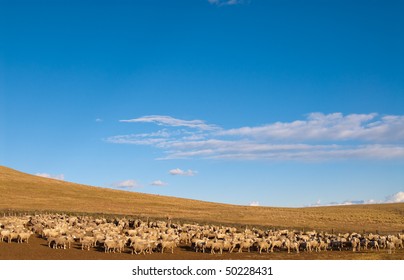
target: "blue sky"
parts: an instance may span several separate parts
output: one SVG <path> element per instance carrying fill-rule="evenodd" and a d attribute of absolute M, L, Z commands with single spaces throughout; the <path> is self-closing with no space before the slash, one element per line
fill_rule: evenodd
<path fill-rule="evenodd" d="M 305 206 L 315 204 L 404 201 L 404 25 L 402 1 L 356 1 L 310 0 L 306 1 L 268 0 L 222 1 L 218 0 L 148 1 L 0 1 L 0 164 L 33 174 L 104 187 L 244 205 L 281 206 Z"/>

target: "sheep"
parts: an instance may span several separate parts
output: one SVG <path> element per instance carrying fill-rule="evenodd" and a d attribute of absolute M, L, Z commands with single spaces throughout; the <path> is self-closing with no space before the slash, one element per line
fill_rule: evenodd
<path fill-rule="evenodd" d="M 367 250 L 368 249 L 369 241 L 367 238 L 362 238 L 360 241 L 360 246 L 365 250 Z"/>
<path fill-rule="evenodd" d="M 292 241 L 290 245 L 290 249 L 293 249 L 297 252 L 295 253 L 300 253 L 299 248 L 299 243 L 296 241 Z M 290 253 L 289 247 L 288 249 L 288 253 Z"/>
<path fill-rule="evenodd" d="M 195 252 L 202 251 L 204 254 L 205 250 L 206 240 L 195 238 L 191 240 L 192 243 L 195 250 Z"/>
<path fill-rule="evenodd" d="M 151 254 L 153 251 L 157 250 L 159 243 L 158 244 L 157 240 L 149 240 L 148 243 L 149 243 L 148 252 L 149 253 Z"/>
<path fill-rule="evenodd" d="M 43 232 L 43 237 L 56 237 L 60 235 L 60 232 L 54 229 L 44 229 Z"/>
<path fill-rule="evenodd" d="M 327 250 L 329 243 L 325 241 L 320 238 L 318 246 L 318 251 L 320 252 L 322 250 L 327 251 Z"/>
<path fill-rule="evenodd" d="M 56 249 L 58 249 L 60 245 L 60 248 L 67 249 L 68 244 L 68 240 L 66 236 L 60 236 L 62 237 L 57 237 L 55 241 L 55 245 Z"/>
<path fill-rule="evenodd" d="M 89 244 L 90 247 L 94 247 L 95 246 L 97 241 L 96 241 L 95 237 L 91 236 L 84 236 L 84 237 L 80 239 L 80 243 L 84 243 L 83 242 L 87 244 Z"/>
<path fill-rule="evenodd" d="M 93 245 L 93 242 L 89 240 L 82 240 L 81 243 L 81 250 L 88 250 L 88 252 Z"/>
<path fill-rule="evenodd" d="M 359 239 L 355 237 L 353 239 L 352 237 L 351 243 L 353 252 L 358 251 L 360 251 L 361 247 L 361 243 Z"/>
<path fill-rule="evenodd" d="M 388 241 L 386 243 L 386 248 L 389 254 L 393 253 L 391 252 L 395 253 L 396 247 L 394 242 Z"/>
<path fill-rule="evenodd" d="M 66 236 L 67 245 L 69 249 L 71 248 L 71 244 L 74 242 L 74 238 L 72 236 L 68 235 L 69 236 Z"/>
<path fill-rule="evenodd" d="M 182 232 L 179 236 L 179 243 L 183 243 L 186 244 L 190 243 L 190 237 L 188 233 L 186 232 Z"/>
<path fill-rule="evenodd" d="M 241 241 L 235 240 L 234 240 L 230 243 L 232 244 L 231 248 L 229 252 L 232 253 L 235 248 L 240 245 Z"/>
<path fill-rule="evenodd" d="M 203 252 L 205 252 L 205 250 L 211 250 L 213 245 L 213 241 L 209 239 L 208 239 L 205 237 L 206 242 L 203 244 Z"/>
<path fill-rule="evenodd" d="M 136 230 L 127 230 L 126 232 L 128 236 L 136 236 L 137 232 Z"/>
<path fill-rule="evenodd" d="M 145 254 L 147 249 L 148 249 L 149 245 L 146 241 L 137 241 L 130 246 L 132 250 L 131 254 L 141 254 L 141 253 Z"/>
<path fill-rule="evenodd" d="M 41 235 L 42 237 L 43 231 L 43 226 L 40 224 L 36 224 L 32 226 L 31 229 L 32 232 L 38 235 Z"/>
<path fill-rule="evenodd" d="M 85 236 L 85 232 L 78 230 L 72 230 L 74 231 L 70 231 L 70 235 L 72 236 L 75 241 L 77 241 L 81 242 L 82 240 Z"/>
<path fill-rule="evenodd" d="M 253 243 L 252 240 L 246 240 L 242 242 L 238 245 L 240 246 L 238 253 L 240 253 L 244 250 L 242 249 L 247 249 L 248 252 L 250 252 L 250 249 Z"/>
<path fill-rule="evenodd" d="M 116 246 L 117 244 L 116 248 L 119 253 L 122 253 L 120 252 L 124 251 L 125 244 L 127 240 L 123 239 L 120 239 L 116 241 Z"/>
<path fill-rule="evenodd" d="M 139 254 L 144 253 L 142 254 L 150 253 L 151 255 L 153 248 L 155 248 L 158 243 L 153 241 L 145 240 L 138 240 L 138 241 L 134 243 L 131 247 L 132 251 L 132 254 Z"/>
<path fill-rule="evenodd" d="M 377 241 L 378 241 L 378 244 L 380 248 L 386 248 L 387 244 L 386 245 L 387 239 L 385 236 L 381 236 Z"/>
<path fill-rule="evenodd" d="M 379 246 L 380 248 L 378 241 L 376 240 L 372 240 L 368 243 L 369 245 L 371 250 L 376 249 L 376 251 L 379 251 Z"/>
<path fill-rule="evenodd" d="M 280 249 L 278 250 L 280 250 L 283 244 L 283 241 L 277 240 L 275 241 L 273 241 L 271 245 L 271 250 L 272 254 L 274 252 L 274 248 L 276 247 Z"/>
<path fill-rule="evenodd" d="M 18 243 L 23 243 L 25 239 L 26 242 L 27 244 L 30 237 L 32 234 L 32 232 L 21 232 L 23 233 L 19 233 L 18 238 Z"/>
<path fill-rule="evenodd" d="M 104 241 L 104 243 L 105 253 L 114 252 L 115 252 L 116 243 L 115 241 L 111 239 L 108 239 Z"/>
<path fill-rule="evenodd" d="M 11 231 L 9 230 L 4 230 L 0 231 L 0 239 L 2 243 L 6 237 L 8 242 L 11 239 L 9 238 Z"/>
<path fill-rule="evenodd" d="M 338 249 L 340 251 L 341 251 L 343 246 L 342 247 L 342 242 L 337 240 L 331 240 L 330 244 L 331 248 L 331 250 Z"/>
<path fill-rule="evenodd" d="M 311 241 L 306 241 L 300 240 L 299 243 L 299 249 L 301 249 L 310 253 L 311 251 L 312 253 Z"/>
<path fill-rule="evenodd" d="M 105 239 L 106 238 L 104 234 L 98 233 L 100 234 L 96 234 L 93 238 L 94 238 L 94 246 L 97 246 L 97 243 L 104 243 Z"/>
<path fill-rule="evenodd" d="M 124 245 L 125 247 L 126 240 L 122 239 L 118 239 L 114 240 L 112 239 L 108 239 L 104 241 L 105 254 L 106 253 L 113 252 L 113 253 L 117 252 L 121 253 L 124 249 Z"/>
<path fill-rule="evenodd" d="M 271 245 L 270 241 L 267 241 L 266 240 L 258 242 L 258 247 L 260 255 L 262 252 L 262 250 L 266 250 L 266 251 L 268 254 L 271 247 Z"/>
<path fill-rule="evenodd" d="M 211 254 L 215 254 L 215 251 L 219 251 L 220 254 L 223 254 L 223 241 L 217 241 L 213 243 L 211 249 Z"/>
<path fill-rule="evenodd" d="M 13 239 L 14 240 L 18 240 L 16 241 L 18 242 L 19 233 L 17 232 L 10 232 L 9 236 L 8 237 L 8 243 L 11 243 Z"/>
<path fill-rule="evenodd" d="M 173 255 L 174 249 L 175 246 L 176 248 L 176 241 L 161 241 L 160 245 L 161 247 L 161 253 L 163 253 L 165 248 L 170 249 L 171 247 L 171 252 Z"/>
<path fill-rule="evenodd" d="M 297 250 L 296 251 L 298 254 L 299 252 L 299 243 L 296 241 L 291 241 L 290 239 L 286 239 L 284 244 L 286 247 L 288 251 L 289 254 L 291 249 Z"/>
<path fill-rule="evenodd" d="M 230 252 L 230 250 L 232 246 L 231 242 L 227 240 L 224 240 L 223 243 L 223 251 L 227 250 L 226 251 Z"/>
<path fill-rule="evenodd" d="M 54 249 L 58 249 L 59 247 L 65 249 L 67 248 L 68 240 L 66 236 L 62 236 L 58 237 L 49 237 L 48 240 L 48 246 L 53 248 Z"/>
<path fill-rule="evenodd" d="M 395 241 L 395 243 L 400 250 L 400 248 L 403 249 L 404 248 L 403 245 L 403 240 L 399 239 Z"/>
<path fill-rule="evenodd" d="M 307 243 L 309 243 L 308 250 L 309 248 L 311 253 L 313 250 L 314 249 L 317 253 L 319 250 L 319 242 L 316 240 L 312 240 Z"/>
<path fill-rule="evenodd" d="M 395 247 L 399 248 L 397 249 L 403 248 L 403 241 L 397 237 L 395 236 L 389 236 L 389 241 L 395 244 Z"/>
<path fill-rule="evenodd" d="M 105 254 L 106 253 L 113 252 L 113 253 L 117 252 L 121 253 L 123 251 L 126 240 L 121 239 L 116 240 L 108 239 L 104 241 Z"/>

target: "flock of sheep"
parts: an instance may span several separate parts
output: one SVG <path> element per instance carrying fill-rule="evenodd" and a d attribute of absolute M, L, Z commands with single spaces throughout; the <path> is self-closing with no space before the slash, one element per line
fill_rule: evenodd
<path fill-rule="evenodd" d="M 174 248 L 181 244 L 190 248 L 196 252 L 213 254 L 226 252 L 237 253 L 256 251 L 260 254 L 278 251 L 297 252 L 317 252 L 329 250 L 349 250 L 353 251 L 386 249 L 390 253 L 403 248 L 404 234 L 389 235 L 348 233 L 344 234 L 334 234 L 312 231 L 305 232 L 299 231 L 246 229 L 241 231 L 234 227 L 191 224 L 174 224 L 169 220 L 165 221 L 147 222 L 137 219 L 117 219 L 95 218 L 84 216 L 72 216 L 61 214 L 40 214 L 42 215 L 10 216 L 0 217 L 0 242 L 9 242 L 28 243 L 31 235 L 35 235 L 46 239 L 49 247 L 55 249 L 70 249 L 74 243 L 84 250 L 89 250 L 94 247 L 99 247 L 106 253 L 116 253 L 129 252 L 133 254 L 145 254 L 170 252 L 174 254 Z"/>

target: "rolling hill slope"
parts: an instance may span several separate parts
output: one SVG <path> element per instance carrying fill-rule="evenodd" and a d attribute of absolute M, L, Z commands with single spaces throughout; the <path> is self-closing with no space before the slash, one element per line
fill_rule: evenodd
<path fill-rule="evenodd" d="M 192 221 L 202 223 L 209 222 L 217 224 L 261 225 L 268 227 L 299 229 L 308 229 L 344 231 L 375 231 L 394 232 L 404 230 L 404 203 L 324 207 L 306 208 L 285 208 L 240 206 L 163 196 L 115 190 L 88 186 L 30 175 L 5 167 L 0 166 L 0 212 L 6 212 L 11 209 L 21 211 L 43 211 L 117 214 L 156 218 L 163 218 L 169 215 L 175 220 Z"/>

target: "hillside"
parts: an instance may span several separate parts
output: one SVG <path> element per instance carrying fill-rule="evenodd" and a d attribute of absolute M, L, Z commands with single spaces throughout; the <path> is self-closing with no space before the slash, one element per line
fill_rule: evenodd
<path fill-rule="evenodd" d="M 202 222 L 211 222 L 217 224 L 261 225 L 268 227 L 284 228 L 347 231 L 376 231 L 391 232 L 404 230 L 404 203 L 388 204 L 362 205 L 304 208 L 285 208 L 238 206 L 171 197 L 115 190 L 89 186 L 35 176 L 24 173 L 5 167 L 0 166 L 0 212 L 6 212 L 11 209 L 21 211 L 57 211 L 83 213 L 94 213 L 117 214 L 156 218 L 163 218 L 169 215 L 175 220 Z"/>

